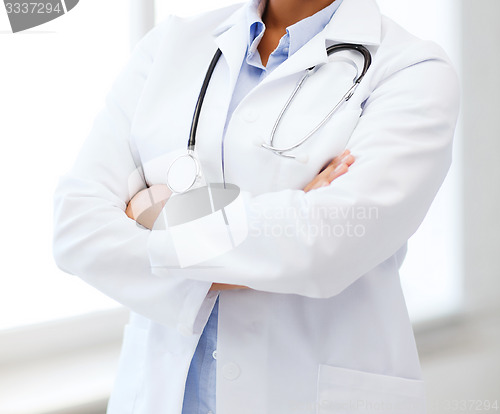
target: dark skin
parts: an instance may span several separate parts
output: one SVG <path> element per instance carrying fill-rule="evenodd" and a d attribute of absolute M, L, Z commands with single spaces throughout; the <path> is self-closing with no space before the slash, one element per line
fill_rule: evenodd
<path fill-rule="evenodd" d="M 266 7 L 263 13 L 262 19 L 265 25 L 266 29 L 257 49 L 261 58 L 262 65 L 266 66 L 269 56 L 277 47 L 282 36 L 286 34 L 286 28 L 294 24 L 303 19 L 313 15 L 319 11 L 333 3 L 333 0 L 268 0 Z"/>

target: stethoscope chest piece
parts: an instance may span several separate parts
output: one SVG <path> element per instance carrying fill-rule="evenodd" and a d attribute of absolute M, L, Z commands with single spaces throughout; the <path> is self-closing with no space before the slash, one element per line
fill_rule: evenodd
<path fill-rule="evenodd" d="M 183 193 L 191 189 L 201 178 L 201 170 L 199 162 L 191 149 L 187 153 L 176 158 L 171 164 L 167 173 L 167 185 L 173 193 Z"/>

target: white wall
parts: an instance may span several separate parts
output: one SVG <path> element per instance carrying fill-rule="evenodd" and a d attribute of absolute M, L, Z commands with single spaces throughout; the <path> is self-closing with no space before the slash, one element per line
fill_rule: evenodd
<path fill-rule="evenodd" d="M 499 223 L 500 203 L 500 72 L 500 0 L 460 0 L 462 11 L 462 67 L 463 89 L 462 113 L 464 164 L 463 177 L 464 193 L 463 205 L 465 220 L 464 246 L 465 286 L 467 305 L 470 310 L 483 310 L 494 307 L 499 308 L 500 296 L 500 227 Z"/>
<path fill-rule="evenodd" d="M 500 283 L 500 226 L 498 220 L 500 209 L 500 77 L 500 23 L 500 0 L 458 0 L 456 6 L 461 8 L 461 49 L 462 107 L 460 120 L 462 129 L 461 156 L 464 165 L 461 171 L 463 228 L 463 254 L 455 259 L 463 266 L 465 311 L 462 320 L 455 325 L 442 326 L 432 332 L 416 333 L 423 371 L 427 385 L 430 414 L 441 414 L 446 412 L 477 413 L 476 404 L 500 402 Z M 450 406 L 464 401 L 473 405 L 453 410 Z"/>

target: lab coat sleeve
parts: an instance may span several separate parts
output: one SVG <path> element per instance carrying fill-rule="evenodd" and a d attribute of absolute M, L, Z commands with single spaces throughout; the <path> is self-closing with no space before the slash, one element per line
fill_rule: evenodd
<path fill-rule="evenodd" d="M 141 178 L 135 187 L 131 178 L 137 175 L 130 144 L 130 130 L 133 117 L 156 52 L 168 25 L 168 19 L 150 31 L 135 48 L 129 61 L 122 70 L 107 95 L 104 106 L 97 115 L 91 130 L 71 170 L 61 178 L 55 192 L 53 252 L 57 265 L 65 272 L 76 275 L 117 301 L 134 311 L 153 320 L 179 330 L 187 335 L 199 332 L 204 325 L 216 298 L 215 294 L 209 291 L 212 282 L 189 280 L 178 276 L 159 278 L 152 273 L 146 247 L 150 230 L 140 226 L 126 216 L 125 209 L 130 198 L 145 185 Z"/>
<path fill-rule="evenodd" d="M 317 298 L 331 297 L 339 293 L 362 276 L 397 252 L 420 225 L 450 166 L 453 135 L 458 113 L 459 93 L 457 76 L 446 59 L 434 58 L 420 61 L 400 68 L 370 81 L 376 83 L 364 104 L 362 115 L 347 145 L 356 159 L 349 171 L 328 186 L 307 193 L 294 189 L 266 193 L 255 196 L 244 193 L 249 230 L 248 236 L 243 243 L 227 253 L 203 263 L 208 266 L 220 266 L 215 279 L 209 269 L 193 268 L 183 269 L 182 274 L 187 278 L 243 285 L 262 291 L 297 294 Z M 150 242 L 158 248 L 160 238 L 164 237 L 164 252 L 171 251 L 167 232 L 153 232 Z M 172 255 L 166 254 L 163 263 L 168 263 Z M 158 263 L 162 260 L 156 253 L 154 260 Z"/>

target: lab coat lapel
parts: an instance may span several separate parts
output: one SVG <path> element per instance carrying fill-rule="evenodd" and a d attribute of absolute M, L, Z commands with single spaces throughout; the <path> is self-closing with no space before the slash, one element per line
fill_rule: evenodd
<path fill-rule="evenodd" d="M 212 31 L 212 38 L 208 38 L 210 45 L 210 53 L 213 54 L 218 47 L 222 52 L 221 56 L 211 79 L 209 88 L 202 109 L 198 126 L 198 136 L 202 137 L 197 142 L 197 149 L 199 161 L 203 167 L 203 176 L 210 182 L 221 182 L 221 140 L 224 134 L 224 128 L 228 110 L 246 50 L 246 39 L 247 33 L 245 22 L 245 7 L 240 7 L 217 25 L 216 29 Z M 210 60 L 203 57 L 202 71 L 207 69 Z"/>
<path fill-rule="evenodd" d="M 213 33 L 215 37 L 215 42 L 222 52 L 222 57 L 226 62 L 229 68 L 229 90 L 231 96 L 235 86 L 246 51 L 247 37 L 247 31 L 245 15 L 248 4 L 239 9 L 217 27 Z"/>
<path fill-rule="evenodd" d="M 367 46 L 375 46 L 380 44 L 381 36 L 381 15 L 378 6 L 374 0 L 344 0 L 330 22 L 323 31 L 327 46 L 329 42 L 334 43 L 346 43 L 361 44 Z"/>

